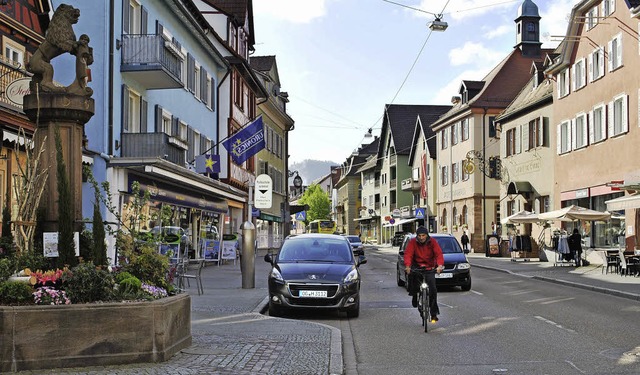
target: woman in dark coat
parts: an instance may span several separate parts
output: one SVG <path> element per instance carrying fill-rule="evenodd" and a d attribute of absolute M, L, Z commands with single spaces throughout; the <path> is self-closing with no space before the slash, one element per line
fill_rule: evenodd
<path fill-rule="evenodd" d="M 582 251 L 581 240 L 581 236 L 578 229 L 574 228 L 571 236 L 567 240 L 570 251 L 575 261 L 576 267 L 579 267 L 581 264 L 581 257 Z"/>

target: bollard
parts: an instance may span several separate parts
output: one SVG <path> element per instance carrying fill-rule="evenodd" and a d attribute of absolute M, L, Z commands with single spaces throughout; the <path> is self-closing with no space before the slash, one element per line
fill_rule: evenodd
<path fill-rule="evenodd" d="M 256 232 L 254 224 L 249 221 L 247 221 L 242 224 L 242 238 L 241 261 L 242 283 L 242 289 L 248 289 L 255 288 L 255 251 L 256 253 L 255 244 Z"/>

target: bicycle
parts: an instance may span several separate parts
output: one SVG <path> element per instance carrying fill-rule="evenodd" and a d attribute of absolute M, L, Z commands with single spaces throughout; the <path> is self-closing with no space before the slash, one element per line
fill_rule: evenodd
<path fill-rule="evenodd" d="M 422 324 L 424 328 L 424 332 L 428 332 L 428 324 L 431 319 L 431 313 L 429 303 L 429 287 L 426 279 L 426 275 L 430 273 L 436 273 L 436 269 L 429 269 L 422 267 L 418 268 L 413 268 L 411 272 L 416 272 L 420 274 L 420 280 L 421 278 L 419 289 L 418 310 L 422 319 Z"/>

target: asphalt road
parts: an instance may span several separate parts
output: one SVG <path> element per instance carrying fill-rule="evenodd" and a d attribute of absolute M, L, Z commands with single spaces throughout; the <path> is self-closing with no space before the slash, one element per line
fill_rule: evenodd
<path fill-rule="evenodd" d="M 440 321 L 432 325 L 428 333 L 423 332 L 417 310 L 411 307 L 410 298 L 404 289 L 396 285 L 395 265 L 397 248 L 368 249 L 368 263 L 360 267 L 363 277 L 360 318 L 349 319 L 343 314 L 303 314 L 297 318 L 326 324 L 342 329 L 345 375 L 425 374 L 612 374 L 640 374 L 640 331 L 637 326 L 640 316 L 640 303 L 609 295 L 514 276 L 509 274 L 478 268 L 472 270 L 473 284 L 471 292 L 463 292 L 458 289 L 439 290 Z"/>

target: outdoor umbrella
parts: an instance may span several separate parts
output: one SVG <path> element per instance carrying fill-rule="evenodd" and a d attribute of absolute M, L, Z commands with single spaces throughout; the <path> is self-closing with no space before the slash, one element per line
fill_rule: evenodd
<path fill-rule="evenodd" d="M 501 220 L 501 224 L 518 224 L 525 223 L 523 224 L 533 223 L 537 223 L 541 221 L 536 213 L 527 211 L 526 210 L 522 210 Z"/>
<path fill-rule="evenodd" d="M 574 205 L 572 205 L 558 210 L 542 213 L 537 216 L 541 220 L 552 220 L 569 221 L 582 220 L 589 221 L 606 220 L 610 219 L 611 215 L 609 212 L 601 212 Z"/>

